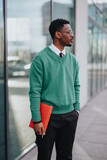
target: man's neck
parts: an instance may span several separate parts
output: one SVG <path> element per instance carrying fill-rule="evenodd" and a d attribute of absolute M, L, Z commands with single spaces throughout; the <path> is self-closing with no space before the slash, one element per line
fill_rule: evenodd
<path fill-rule="evenodd" d="M 61 45 L 57 43 L 53 42 L 54 45 L 61 51 L 65 50 L 64 49 L 64 46 Z"/>

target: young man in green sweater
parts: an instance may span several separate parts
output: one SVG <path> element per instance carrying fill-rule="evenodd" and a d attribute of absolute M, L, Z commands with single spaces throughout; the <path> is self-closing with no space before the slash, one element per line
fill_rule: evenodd
<path fill-rule="evenodd" d="M 38 53 L 33 60 L 30 70 L 30 89 L 29 93 L 30 99 L 30 106 L 34 125 L 34 129 L 36 136 L 36 142 L 38 149 L 38 160 L 51 160 L 51 156 L 54 142 L 55 142 L 56 152 L 56 160 L 72 160 L 72 151 L 75 134 L 76 127 L 79 114 L 80 107 L 79 96 L 80 92 L 79 77 L 79 68 L 78 63 L 74 55 L 63 48 L 66 46 L 72 46 L 73 40 L 73 34 L 70 25 L 69 21 L 62 19 L 57 19 L 52 21 L 49 27 L 49 31 L 51 36 L 53 40 L 53 44 L 51 46 L 47 47 Z M 45 134 L 43 125 L 41 120 L 40 109 L 40 102 L 53 106 L 52 114 L 51 115 L 47 129 Z"/>

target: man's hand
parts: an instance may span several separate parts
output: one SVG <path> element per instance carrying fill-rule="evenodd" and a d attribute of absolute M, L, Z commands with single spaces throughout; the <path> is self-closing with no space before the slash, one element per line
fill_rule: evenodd
<path fill-rule="evenodd" d="M 45 135 L 45 131 L 43 125 L 43 123 L 41 121 L 40 123 L 34 124 L 32 125 L 34 125 L 34 129 L 36 133 L 41 135 Z"/>
<path fill-rule="evenodd" d="M 76 111 L 79 113 L 79 111 L 77 109 Z"/>

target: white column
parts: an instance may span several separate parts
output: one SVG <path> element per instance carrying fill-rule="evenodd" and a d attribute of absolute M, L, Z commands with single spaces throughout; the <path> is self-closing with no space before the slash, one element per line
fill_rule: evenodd
<path fill-rule="evenodd" d="M 79 63 L 80 71 L 79 70 L 80 83 L 81 87 L 80 88 L 80 102 L 82 108 L 87 102 L 88 96 L 87 98 L 88 92 L 88 82 L 87 84 L 88 78 L 88 64 L 87 60 L 88 54 L 88 4 L 87 0 L 76 0 L 76 7 L 75 14 L 76 12 L 75 23 L 75 51 L 76 57 Z"/>

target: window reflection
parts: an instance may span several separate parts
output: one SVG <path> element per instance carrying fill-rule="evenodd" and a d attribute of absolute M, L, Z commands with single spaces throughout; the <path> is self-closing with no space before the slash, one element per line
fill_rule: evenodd
<path fill-rule="evenodd" d="M 99 91 L 106 86 L 107 80 L 107 59 L 107 48 L 106 43 L 107 39 L 107 33 L 104 29 L 104 27 L 107 28 L 107 16 L 106 18 L 107 12 L 107 2 L 103 1 L 92 0 L 88 0 L 88 11 L 89 15 L 88 30 L 88 40 L 89 44 L 88 49 L 88 86 L 88 96 L 89 98 L 95 94 L 96 94 L 97 91 Z"/>
<path fill-rule="evenodd" d="M 94 5 L 93 4 L 89 4 L 88 7 L 89 12 L 89 16 L 93 18 L 95 21 L 96 19 L 96 9 Z"/>
<path fill-rule="evenodd" d="M 89 12 L 88 12 L 90 17 L 96 21 L 101 25 L 106 28 L 107 28 L 107 1 L 103 0 L 99 1 L 101 0 L 88 0 L 88 8 Z"/>
<path fill-rule="evenodd" d="M 99 91 L 106 86 L 107 80 L 107 66 L 106 62 L 107 53 L 106 38 L 107 36 L 105 32 L 98 28 L 98 26 L 96 26 L 90 22 L 89 21 L 88 28 L 88 46 L 89 44 L 88 49 L 88 96 L 89 98 L 95 94 L 96 94 L 97 91 Z"/>
<path fill-rule="evenodd" d="M 97 42 L 98 37 L 97 33 L 97 29 L 95 26 L 93 29 L 93 60 L 92 64 L 93 62 L 92 76 L 92 83 L 93 83 L 92 87 L 93 85 L 92 90 L 92 94 L 95 94 L 98 88 L 96 87 L 98 87 L 97 82 L 97 77 L 98 79 L 97 74 L 97 51 L 98 53 L 97 46 L 98 45 Z"/>
<path fill-rule="evenodd" d="M 103 37 L 103 50 L 104 54 L 103 59 L 103 63 L 104 77 L 104 86 L 106 86 L 107 84 L 107 49 L 106 45 L 107 39 L 107 35 L 104 34 Z"/>
<path fill-rule="evenodd" d="M 9 139 L 10 145 L 10 159 L 12 160 L 19 156 L 21 153 L 35 141 L 35 135 L 33 130 L 32 130 L 28 127 L 31 116 L 29 100 L 29 71 L 31 63 L 32 60 L 37 53 L 45 47 L 50 44 L 50 37 L 48 32 L 48 28 L 50 21 L 50 1 L 46 0 L 41 0 L 37 1 L 33 0 L 17 0 L 9 0 L 7 1 L 8 5 L 8 17 L 7 21 L 8 35 L 8 74 L 9 80 L 8 78 L 9 96 L 9 129 L 10 141 Z"/>
<path fill-rule="evenodd" d="M 92 59 L 93 61 L 92 56 L 93 41 L 93 34 L 92 29 L 93 31 L 93 25 L 90 23 L 88 23 L 88 43 L 89 41 L 88 50 L 88 97 L 91 97 L 92 93 L 91 94 L 92 90 L 92 77 L 91 79 L 92 75 Z"/>

